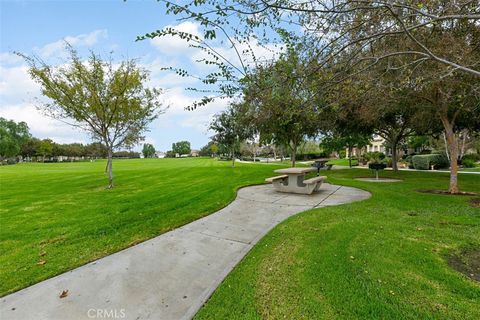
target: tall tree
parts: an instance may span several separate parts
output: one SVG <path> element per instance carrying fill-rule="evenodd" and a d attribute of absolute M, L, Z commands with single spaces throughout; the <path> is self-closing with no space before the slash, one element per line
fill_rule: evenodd
<path fill-rule="evenodd" d="M 248 112 L 260 135 L 261 142 L 282 145 L 288 148 L 290 152 L 292 166 L 296 166 L 296 155 L 299 147 L 306 137 L 314 137 L 318 132 L 319 126 L 318 117 L 323 105 L 322 97 L 314 81 L 306 81 L 304 77 L 309 66 L 291 49 L 284 57 L 272 63 L 257 68 L 254 74 L 249 75 L 244 81 L 245 85 L 244 91 L 245 105 L 249 108 Z"/>
<path fill-rule="evenodd" d="M 3 158 L 14 157 L 19 155 L 22 147 L 31 137 L 28 126 L 25 122 L 21 122 L 17 123 L 12 120 L 8 120 L 4 118 L 0 117 L 0 157 Z"/>
<path fill-rule="evenodd" d="M 143 145 L 143 147 L 142 152 L 145 158 L 152 158 L 155 154 L 156 151 L 153 145 L 148 143 L 147 143 Z"/>
<path fill-rule="evenodd" d="M 36 138 L 32 137 L 22 145 L 21 150 L 21 155 L 24 157 L 33 157 L 38 155 L 39 153 L 40 140 Z"/>
<path fill-rule="evenodd" d="M 429 109 L 425 107 L 425 103 L 417 97 L 411 95 L 411 89 L 403 84 L 408 81 L 402 72 L 389 67 L 389 62 L 387 59 L 386 63 L 382 62 L 365 72 L 354 76 L 348 83 L 357 87 L 357 92 L 362 92 L 354 96 L 347 97 L 352 100 L 358 100 L 359 105 L 357 111 L 361 116 L 361 123 L 371 127 L 373 132 L 384 139 L 386 143 L 386 147 L 390 149 L 392 158 L 392 168 L 394 171 L 398 170 L 397 164 L 399 148 L 402 144 L 407 142 L 408 137 L 414 134 L 431 134 L 436 133 L 441 130 L 441 126 L 433 113 Z"/>
<path fill-rule="evenodd" d="M 215 115 L 210 125 L 210 130 L 216 133 L 212 138 L 213 141 L 217 143 L 220 147 L 224 147 L 230 153 L 232 160 L 232 167 L 235 167 L 235 162 L 236 152 L 239 147 L 241 142 L 252 137 L 252 130 L 250 126 L 246 126 L 242 117 L 244 115 L 241 111 L 241 105 L 237 104 L 230 104 L 226 110 L 220 113 Z"/>
<path fill-rule="evenodd" d="M 45 158 L 52 155 L 54 143 L 53 142 L 51 139 L 44 139 L 40 142 L 38 150 L 38 154 L 42 156 L 43 161 L 45 161 Z"/>
<path fill-rule="evenodd" d="M 114 150 L 134 145 L 143 139 L 142 134 L 148 129 L 148 125 L 162 112 L 161 105 L 159 101 L 161 90 L 145 88 L 144 84 L 148 78 L 148 72 L 138 66 L 134 60 L 123 61 L 118 64 L 111 60 L 102 60 L 99 55 L 92 53 L 87 61 L 82 61 L 73 47 L 66 45 L 70 54 L 68 64 L 57 66 L 48 65 L 38 57 L 28 57 L 23 55 L 30 67 L 29 71 L 32 78 L 41 85 L 43 95 L 49 98 L 49 102 L 43 103 L 39 106 L 48 115 L 89 132 L 95 140 L 103 142 L 107 149 L 107 156 L 108 188 L 113 188 L 113 176 L 112 159 Z"/>
<path fill-rule="evenodd" d="M 174 154 L 180 154 L 178 155 L 186 154 L 190 154 L 191 150 L 191 145 L 189 141 L 178 141 L 180 142 L 173 143 L 172 146 L 172 150 Z"/>
<path fill-rule="evenodd" d="M 347 56 L 346 63 L 339 73 L 334 74 L 335 81 L 344 78 L 346 71 L 360 64 L 366 68 L 390 57 L 406 57 L 402 60 L 404 67 L 415 61 L 420 63 L 428 61 L 440 66 L 445 66 L 480 77 L 480 66 L 477 61 L 460 56 L 454 51 L 438 51 L 429 39 L 418 35 L 426 34 L 435 30 L 451 32 L 461 24 L 468 25 L 467 33 L 478 27 L 480 17 L 478 0 L 433 0 L 429 1 L 419 0 L 408 1 L 400 0 L 308 0 L 304 1 L 290 0 L 246 0 L 242 1 L 230 0 L 219 1 L 215 0 L 163 0 L 168 14 L 178 15 L 181 20 L 192 20 L 200 25 L 200 35 L 176 30 L 170 27 L 148 33 L 137 38 L 142 40 L 165 36 L 178 37 L 205 54 L 205 58 L 197 60 L 217 69 L 206 68 L 210 71 L 206 76 L 200 76 L 203 84 L 211 84 L 214 88 L 199 101 L 194 102 L 193 108 L 210 102 L 217 96 L 230 96 L 241 90 L 238 80 L 251 72 L 252 66 L 259 62 L 254 51 L 256 47 L 265 45 L 267 51 L 274 45 L 279 45 L 274 51 L 279 51 L 286 34 L 290 41 L 301 42 L 310 47 L 319 61 L 319 69 L 313 68 L 310 72 L 315 73 L 326 65 L 337 62 L 339 56 Z M 232 49 L 233 56 L 218 49 L 218 42 L 227 43 Z M 196 77 L 187 70 L 173 66 L 169 68 L 182 76 L 190 75 Z M 383 41 L 403 44 L 399 46 L 383 47 Z M 203 86 L 200 91 L 206 91 Z"/>

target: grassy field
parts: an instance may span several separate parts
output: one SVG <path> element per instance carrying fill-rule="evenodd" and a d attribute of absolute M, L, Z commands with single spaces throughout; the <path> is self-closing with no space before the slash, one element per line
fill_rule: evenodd
<path fill-rule="evenodd" d="M 446 189 L 449 174 L 410 172 L 383 172 L 381 176 L 398 177 L 402 182 L 377 184 L 357 181 L 351 178 L 371 174 L 365 170 L 326 171 L 330 182 L 369 190 L 374 195 L 366 201 L 340 206 L 312 210 L 292 217 L 278 226 L 260 241 L 225 280 L 197 315 L 195 319 L 425 319 L 480 319 L 480 284 L 451 268 L 448 263 L 453 254 L 478 265 L 480 254 L 480 209 L 471 207 L 468 203 L 472 197 L 436 195 L 415 192 L 419 189 Z M 475 175 L 460 175 L 461 190 L 480 192 L 480 177 Z M 476 249 L 475 261 L 466 259 L 462 252 Z M 479 276 L 480 268 L 474 272 Z"/>
<path fill-rule="evenodd" d="M 349 166 L 349 159 L 332 159 L 334 160 L 330 160 L 327 164 L 329 164 L 341 166 Z M 358 160 L 356 159 L 352 159 L 352 166 L 357 166 L 358 164 Z"/>
<path fill-rule="evenodd" d="M 474 168 L 464 168 L 460 169 L 460 171 L 471 172 L 480 172 L 480 167 L 476 167 Z"/>
<path fill-rule="evenodd" d="M 0 240 L 0 295 L 4 295 L 155 236 L 192 221 L 219 209 L 235 198 L 235 189 L 241 186 L 263 182 L 264 178 L 272 175 L 272 169 L 279 166 L 239 164 L 232 170 L 231 163 L 205 159 L 139 159 L 114 161 L 114 171 L 116 187 L 112 190 L 106 190 L 107 181 L 103 173 L 105 161 L 76 163 L 22 164 L 0 167 L 0 221 L 1 225 Z"/>
<path fill-rule="evenodd" d="M 480 209 L 469 206 L 470 197 L 417 193 L 416 189 L 446 189 L 449 174 L 383 171 L 381 176 L 401 178 L 402 182 L 377 184 L 357 181 L 351 178 L 372 175 L 368 169 L 324 171 L 331 183 L 353 186 L 368 190 L 373 194 L 372 198 L 358 203 L 309 211 L 290 218 L 273 230 L 259 242 L 226 279 L 197 315 L 198 319 L 480 319 L 480 284 L 449 267 L 448 258 L 480 247 Z M 262 182 L 279 165 L 239 164 L 232 170 L 230 163 L 206 159 L 141 159 L 114 161 L 116 189 L 105 190 L 106 180 L 102 173 L 105 163 L 24 164 L 0 167 L 0 265 L 0 294 L 4 295 L 162 233 L 217 210 L 233 199 L 239 186 Z M 462 190 L 480 192 L 480 176 L 463 174 L 459 177 Z"/>

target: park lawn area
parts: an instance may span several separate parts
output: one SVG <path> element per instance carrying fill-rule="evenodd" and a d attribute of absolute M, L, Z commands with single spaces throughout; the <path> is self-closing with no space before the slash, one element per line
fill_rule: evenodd
<path fill-rule="evenodd" d="M 480 209 L 469 206 L 470 196 L 452 196 L 418 193 L 416 189 L 445 189 L 448 185 L 448 174 L 412 172 L 382 172 L 381 176 L 401 178 L 403 182 L 387 183 L 372 183 L 356 181 L 351 178 L 369 176 L 371 171 L 352 169 L 326 172 L 329 182 L 361 188 L 372 192 L 372 197 L 365 201 L 339 206 L 310 210 L 287 219 L 263 238 L 228 276 L 196 316 L 196 319 L 437 319 L 480 319 L 480 283 L 454 270 L 447 262 L 451 256 L 460 254 L 465 250 L 477 250 L 476 260 L 480 255 Z M 459 178 L 462 191 L 480 192 L 480 176 L 463 174 Z"/>
<path fill-rule="evenodd" d="M 328 164 L 342 166 L 349 166 L 349 159 L 333 159 L 326 163 Z M 357 166 L 358 164 L 358 160 L 356 159 L 352 159 L 352 166 Z"/>
<path fill-rule="evenodd" d="M 460 171 L 471 172 L 480 172 L 480 167 L 478 166 L 474 168 L 461 168 Z"/>
<path fill-rule="evenodd" d="M 105 161 L 73 163 L 38 163 L 20 164 L 0 167 L 0 266 L 0 296 L 10 293 L 168 231 L 216 211 L 234 199 L 236 191 L 240 186 L 262 183 L 279 166 L 243 164 L 238 163 L 233 169 L 230 161 L 218 161 L 204 158 L 188 159 L 152 159 L 114 160 L 115 189 L 106 190 L 107 178 L 103 173 Z"/>

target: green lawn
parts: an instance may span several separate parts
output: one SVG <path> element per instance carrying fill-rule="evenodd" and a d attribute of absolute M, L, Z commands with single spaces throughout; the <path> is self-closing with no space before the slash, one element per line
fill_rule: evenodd
<path fill-rule="evenodd" d="M 472 197 L 416 193 L 417 189 L 446 189 L 449 174 L 437 173 L 383 171 L 381 176 L 401 178 L 403 182 L 378 184 L 356 181 L 351 178 L 372 175 L 367 169 L 324 171 L 330 182 L 358 187 L 372 192 L 372 198 L 357 203 L 308 211 L 290 218 L 273 230 L 259 242 L 226 279 L 197 315 L 198 319 L 473 319 L 480 319 L 480 284 L 453 270 L 447 263 L 447 258 L 464 250 L 480 248 L 480 209 L 471 207 L 467 203 Z M 230 163 L 206 159 L 140 159 L 114 161 L 116 189 L 105 191 L 106 179 L 102 173 L 105 163 L 25 164 L 0 167 L 0 266 L 0 294 L 4 295 L 162 233 L 217 210 L 233 199 L 238 186 L 262 182 L 279 165 L 239 164 L 232 170 Z M 459 177 L 462 190 L 480 192 L 480 176 L 464 174 Z"/>
<path fill-rule="evenodd" d="M 231 163 L 207 159 L 140 159 L 114 161 L 114 171 L 116 187 L 112 190 L 106 190 L 107 181 L 103 173 L 105 161 L 77 163 L 22 164 L 0 167 L 0 221 L 1 225 L 0 240 L 0 296 L 12 292 L 165 232 L 218 210 L 234 199 L 236 189 L 241 186 L 263 182 L 264 178 L 272 175 L 272 170 L 279 166 L 239 164 L 232 170 Z"/>
<path fill-rule="evenodd" d="M 341 166 L 349 166 L 349 159 L 333 159 L 326 163 L 329 164 Z M 357 166 L 358 164 L 358 160 L 356 159 L 352 159 L 352 166 Z"/>
<path fill-rule="evenodd" d="M 357 203 L 308 211 L 290 218 L 278 226 L 259 242 L 226 279 L 196 316 L 198 319 L 480 319 L 480 284 L 453 270 L 447 263 L 448 257 L 463 250 L 480 248 L 480 209 L 468 206 L 469 197 L 416 193 L 416 189 L 446 189 L 448 182 L 448 174 L 412 172 L 382 172 L 382 176 L 402 178 L 402 182 L 379 184 L 356 181 L 351 178 L 371 174 L 364 170 L 325 171 L 330 182 L 368 189 L 373 195 L 370 199 Z M 461 190 L 480 192 L 480 175 L 460 175 Z"/>
<path fill-rule="evenodd" d="M 461 168 L 460 171 L 471 172 L 480 172 L 480 167 L 477 167 L 473 168 Z"/>

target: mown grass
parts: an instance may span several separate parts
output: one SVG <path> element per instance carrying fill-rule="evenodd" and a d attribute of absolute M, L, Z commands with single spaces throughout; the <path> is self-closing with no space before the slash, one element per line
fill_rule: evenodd
<path fill-rule="evenodd" d="M 448 184 L 448 174 L 412 172 L 383 172 L 382 176 L 400 178 L 403 182 L 387 183 L 370 183 L 351 179 L 368 175 L 367 171 L 358 169 L 325 172 L 330 182 L 357 187 L 370 191 L 373 195 L 370 199 L 356 203 L 307 211 L 290 218 L 278 226 L 259 242 L 225 280 L 197 315 L 197 319 L 480 319 L 480 284 L 448 266 L 448 257 L 465 249 L 480 250 L 480 209 L 469 206 L 470 197 L 417 193 L 416 189 L 445 189 Z M 465 191 L 480 192 L 480 176 L 464 174 L 459 177 L 461 189 Z"/>
<path fill-rule="evenodd" d="M 349 166 L 349 159 L 333 159 L 326 163 L 328 164 L 342 166 Z M 352 166 L 357 166 L 358 164 L 358 160 L 356 159 L 352 159 Z"/>
<path fill-rule="evenodd" d="M 460 171 L 471 172 L 480 172 L 480 166 L 478 166 L 474 168 L 461 168 Z"/>
<path fill-rule="evenodd" d="M 140 159 L 114 161 L 115 189 L 106 190 L 107 179 L 103 174 L 105 161 L 77 163 L 22 164 L 0 167 L 0 266 L 0 296 L 4 295 L 153 237 L 218 210 L 234 199 L 236 189 L 241 186 L 263 182 L 264 178 L 272 175 L 272 170 L 279 166 L 240 164 L 231 169 L 231 163 L 207 159 Z"/>

